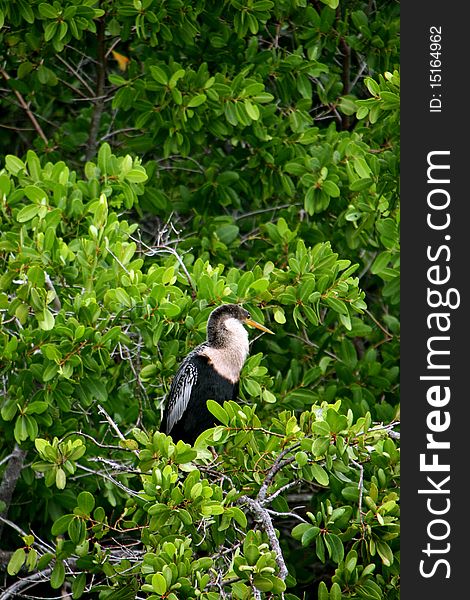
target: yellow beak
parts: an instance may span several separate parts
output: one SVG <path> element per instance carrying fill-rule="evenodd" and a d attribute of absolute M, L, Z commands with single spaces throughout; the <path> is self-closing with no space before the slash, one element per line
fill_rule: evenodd
<path fill-rule="evenodd" d="M 246 319 L 245 322 L 248 325 L 256 328 L 267 333 L 273 334 L 274 336 L 274 332 L 273 332 L 264 326 L 255 321 L 251 319 Z"/>

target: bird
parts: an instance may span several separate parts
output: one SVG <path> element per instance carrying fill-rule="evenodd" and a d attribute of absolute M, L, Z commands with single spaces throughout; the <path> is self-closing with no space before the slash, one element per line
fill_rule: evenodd
<path fill-rule="evenodd" d="M 195 348 L 185 357 L 172 381 L 165 405 L 160 431 L 171 436 L 174 442 L 181 440 L 192 445 L 202 432 L 215 425 L 215 417 L 209 412 L 206 403 L 209 398 L 221 404 L 228 400 L 236 400 L 238 395 L 240 373 L 249 352 L 248 332 L 243 325 L 248 325 L 270 334 L 274 333 L 263 325 L 253 320 L 249 312 L 238 304 L 223 304 L 212 310 L 207 323 L 207 340 Z"/>

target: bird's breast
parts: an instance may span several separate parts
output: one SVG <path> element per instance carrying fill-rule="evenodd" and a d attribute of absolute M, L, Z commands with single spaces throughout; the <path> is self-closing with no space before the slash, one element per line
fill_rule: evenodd
<path fill-rule="evenodd" d="M 221 349 L 209 347 L 206 347 L 201 354 L 207 357 L 209 362 L 220 376 L 234 384 L 239 380 L 240 373 L 248 353 L 248 348 L 243 347 L 235 349 Z"/>

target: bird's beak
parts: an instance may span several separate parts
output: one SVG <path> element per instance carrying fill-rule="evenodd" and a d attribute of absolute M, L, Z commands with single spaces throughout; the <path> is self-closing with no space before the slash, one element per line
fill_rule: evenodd
<path fill-rule="evenodd" d="M 251 319 L 246 319 L 245 322 L 248 325 L 256 328 L 267 333 L 273 334 L 274 336 L 274 332 L 257 322 Z"/>

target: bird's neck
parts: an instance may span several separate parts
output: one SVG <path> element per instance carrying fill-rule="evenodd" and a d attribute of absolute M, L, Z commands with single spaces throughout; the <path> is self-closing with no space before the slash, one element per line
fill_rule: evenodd
<path fill-rule="evenodd" d="M 204 350 L 204 354 L 208 357 L 210 362 L 218 373 L 223 377 L 234 383 L 239 379 L 240 372 L 249 353 L 248 333 L 240 322 L 234 319 L 230 319 L 226 321 L 233 321 L 233 323 L 226 323 L 227 327 L 222 340 L 215 344 L 209 342 Z"/>

